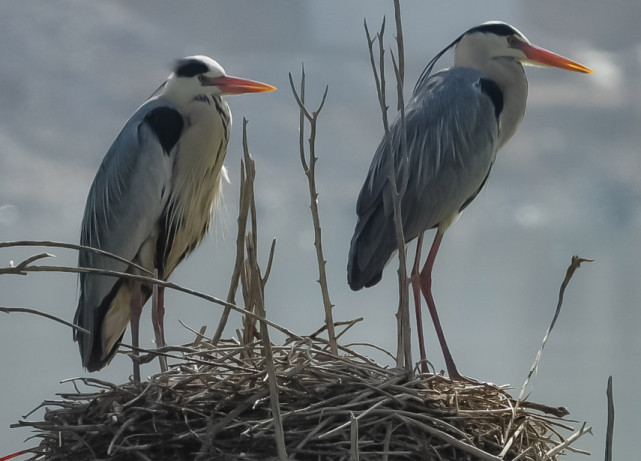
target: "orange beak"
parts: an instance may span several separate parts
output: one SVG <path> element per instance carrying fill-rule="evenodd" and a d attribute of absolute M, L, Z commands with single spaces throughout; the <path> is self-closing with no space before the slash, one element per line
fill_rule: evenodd
<path fill-rule="evenodd" d="M 514 47 L 519 49 L 529 58 L 524 63 L 530 63 L 535 65 L 555 67 L 571 71 L 591 74 L 594 72 L 587 67 L 579 63 L 540 47 L 527 43 L 519 42 L 514 45 Z"/>
<path fill-rule="evenodd" d="M 238 94 L 249 93 L 268 92 L 276 90 L 276 87 L 271 85 L 256 81 L 229 76 L 223 76 L 210 79 L 208 84 L 212 86 L 217 86 L 220 90 L 222 94 Z"/>

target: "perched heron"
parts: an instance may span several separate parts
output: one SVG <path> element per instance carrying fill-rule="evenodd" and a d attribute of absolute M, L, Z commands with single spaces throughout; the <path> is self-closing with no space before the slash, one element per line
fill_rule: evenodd
<path fill-rule="evenodd" d="M 421 355 L 424 370 L 425 358 L 420 306 L 420 291 L 425 297 L 444 356 L 448 373 L 452 379 L 461 379 L 448 348 L 438 317 L 432 294 L 432 269 L 444 232 L 469 203 L 475 198 L 487 180 L 498 150 L 512 137 L 524 115 L 527 95 L 527 82 L 523 65 L 551 66 L 576 72 L 593 73 L 587 67 L 534 45 L 517 29 L 507 23 L 492 21 L 470 29 L 455 40 L 431 60 L 419 78 L 405 112 L 406 164 L 402 148 L 401 119 L 394 122 L 378 147 L 357 202 L 358 219 L 351 242 L 347 272 L 348 283 L 353 290 L 371 287 L 380 281 L 384 267 L 397 248 L 397 243 L 388 181 L 390 147 L 392 151 L 397 185 L 400 192 L 402 225 L 406 243 L 418 237 L 416 257 L 411 278 L 415 302 Z M 436 227 L 436 234 L 423 269 L 418 272 L 423 232 Z M 454 47 L 454 67 L 431 74 L 438 59 Z"/>
<path fill-rule="evenodd" d="M 193 56 L 178 60 L 170 76 L 133 115 L 124 126 L 104 158 L 89 192 L 81 228 L 81 244 L 110 252 L 142 267 L 152 274 L 157 271 L 158 278 L 166 280 L 179 263 L 196 248 L 208 230 L 213 206 L 218 196 L 226 171 L 223 165 L 231 128 L 231 112 L 222 95 L 273 91 L 275 87 L 259 82 L 228 76 L 216 61 L 206 56 Z M 139 320 L 143 306 L 152 293 L 152 285 L 129 279 L 83 272 L 80 276 L 80 294 L 75 319 L 76 324 L 90 331 L 91 335 L 75 332 L 74 339 L 78 341 L 83 365 L 89 371 L 96 371 L 107 365 L 115 354 L 130 321 L 133 347 L 138 348 Z M 103 269 L 142 275 L 149 275 L 126 263 L 88 251 L 80 251 L 79 267 Z M 152 318 L 158 346 L 164 345 L 163 319 L 164 309 L 161 288 L 158 302 L 152 307 Z M 139 363 L 134 359 L 134 379 L 139 381 Z"/>

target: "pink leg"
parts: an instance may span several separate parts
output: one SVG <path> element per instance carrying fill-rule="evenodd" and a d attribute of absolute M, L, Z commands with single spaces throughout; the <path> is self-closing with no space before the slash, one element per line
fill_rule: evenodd
<path fill-rule="evenodd" d="M 411 280 L 414 298 L 419 348 L 420 358 L 421 373 L 427 373 L 428 371 L 422 321 L 420 289 L 420 278 L 419 267 L 422 247 L 423 237 L 422 233 L 418 238 L 415 259 L 411 274 Z"/>
<path fill-rule="evenodd" d="M 164 331 L 164 315 L 165 311 L 164 304 L 164 287 L 160 287 L 154 284 L 152 298 L 152 322 L 155 334 L 157 348 L 161 348 L 165 346 Z M 166 357 L 160 355 L 159 357 L 161 372 L 167 371 L 167 364 Z M 157 271 L 155 271 L 155 275 L 157 278 Z"/>
<path fill-rule="evenodd" d="M 435 303 L 432 294 L 432 271 L 435 259 L 445 230 L 438 227 L 436 234 L 425 264 L 420 274 L 421 286 L 422 291 L 427 303 L 444 357 L 448 374 L 451 379 L 460 381 L 465 379 L 458 371 L 455 365 L 445 339 L 444 335 L 436 309 Z"/>
<path fill-rule="evenodd" d="M 133 374 L 134 382 L 140 382 L 140 364 L 138 360 L 139 352 L 138 350 L 139 346 L 139 328 L 140 320 L 143 304 L 143 300 L 140 281 L 132 281 L 131 284 L 130 311 L 131 335 L 132 337 L 133 355 L 132 359 L 133 363 Z"/>

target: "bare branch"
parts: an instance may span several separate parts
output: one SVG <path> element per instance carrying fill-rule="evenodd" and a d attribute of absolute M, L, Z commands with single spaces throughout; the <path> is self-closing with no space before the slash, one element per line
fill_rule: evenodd
<path fill-rule="evenodd" d="M 299 120 L 299 146 L 301 163 L 308 182 L 310 205 L 315 238 L 314 243 L 317 258 L 319 277 L 318 281 L 320 285 L 325 313 L 325 323 L 328 333 L 330 349 L 333 354 L 338 353 L 332 310 L 334 306 L 331 302 L 326 272 L 326 264 L 322 244 L 322 235 L 318 202 L 318 194 L 316 184 L 315 168 L 317 160 L 315 139 L 317 131 L 317 120 L 326 100 L 328 92 L 328 86 L 326 86 L 319 107 L 310 115 L 305 106 L 305 74 L 303 65 L 300 90 L 300 96 L 294 85 L 291 73 L 288 75 L 292 92 L 299 106 L 300 113 Z M 305 130 L 305 119 L 309 121 L 311 133 L 308 140 L 309 146 L 309 159 L 305 154 L 304 134 Z"/>
<path fill-rule="evenodd" d="M 551 323 L 548 328 L 545 334 L 540 347 L 537 353 L 534 361 L 522 386 L 518 397 L 516 401 L 515 410 L 518 409 L 525 394 L 526 388 L 532 377 L 537 370 L 541 359 L 544 348 L 554 327 L 560 313 L 563 301 L 565 291 L 575 271 L 579 268 L 581 263 L 586 262 L 592 262 L 593 260 L 581 258 L 577 256 L 573 256 L 572 259 L 560 288 L 556 310 Z M 507 436 L 511 430 L 514 421 L 512 420 L 508 426 L 505 433 L 508 440 Z"/>
<path fill-rule="evenodd" d="M 22 270 L 26 272 L 47 272 L 78 273 L 90 273 L 99 275 L 103 275 L 140 281 L 152 285 L 157 285 L 194 296 L 224 307 L 228 307 L 232 310 L 244 315 L 248 315 L 257 320 L 262 320 L 261 316 L 248 312 L 244 309 L 236 305 L 210 295 L 205 294 L 182 286 L 175 283 L 140 275 L 116 271 L 90 268 L 57 266 L 28 266 Z M 264 318 L 266 324 L 286 335 L 299 340 L 300 336 L 285 328 Z"/>
<path fill-rule="evenodd" d="M 606 436 L 605 457 L 605 461 L 612 461 L 612 455 L 613 439 L 615 416 L 612 381 L 612 376 L 610 375 L 607 382 L 607 388 L 606 392 L 607 398 L 607 427 Z"/>
<path fill-rule="evenodd" d="M 275 247 L 275 238 L 272 242 L 269 255 L 268 266 L 265 276 L 261 277 L 261 271 L 257 259 L 257 229 L 256 210 L 254 192 L 255 164 L 248 152 L 246 135 L 245 122 L 243 143 L 245 155 L 244 162 L 246 177 L 242 187 L 250 213 L 252 223 L 252 230 L 245 236 L 246 256 L 243 263 L 244 269 L 241 277 L 246 314 L 251 312 L 260 316 L 260 336 L 263 346 L 263 351 L 269 386 L 270 404 L 275 432 L 274 436 L 277 448 L 278 458 L 282 461 L 288 460 L 279 401 L 278 385 L 268 326 L 268 323 L 263 319 L 266 315 L 265 306 L 265 288 L 272 265 Z M 243 344 L 251 344 L 256 333 L 255 327 L 256 319 L 245 315 L 243 333 Z M 245 225 L 242 233 L 246 231 Z M 249 350 L 245 353 L 250 354 Z"/>
<path fill-rule="evenodd" d="M 9 313 L 27 313 L 36 315 L 44 317 L 55 321 L 71 328 L 80 332 L 87 334 L 91 334 L 89 331 L 81 327 L 48 313 L 28 308 L 14 308 L 4 307 L 0 306 L 0 312 Z"/>
<path fill-rule="evenodd" d="M 404 81 L 404 43 L 400 10 L 400 0 L 394 0 L 396 31 L 396 36 L 398 56 L 398 70 L 396 73 L 397 81 L 402 89 Z M 399 112 L 403 112 L 404 108 L 404 100 L 401 92 L 398 98 L 398 108 Z"/>
<path fill-rule="evenodd" d="M 244 160 L 241 160 L 240 181 L 239 215 L 237 219 L 238 226 L 236 242 L 236 255 L 227 298 L 227 302 L 235 305 L 235 299 L 240 279 L 244 258 L 244 244 L 248 215 L 250 197 L 247 188 L 247 163 L 251 158 L 248 147 L 247 134 L 247 119 L 243 117 L 243 144 Z M 217 328 L 211 340 L 211 344 L 217 344 L 221 337 L 229 317 L 230 309 L 226 307 L 222 314 Z"/>
<path fill-rule="evenodd" d="M 129 267 L 134 268 L 142 272 L 152 276 L 153 272 L 128 260 L 127 259 L 101 249 L 80 245 L 62 242 L 48 241 L 8 241 L 4 242 L 0 242 L 0 248 L 21 247 L 39 246 L 48 247 L 71 249 L 90 252 L 104 256 L 118 261 L 124 263 Z"/>
<path fill-rule="evenodd" d="M 383 42 L 385 27 L 385 18 L 383 18 L 380 30 L 376 35 L 376 39 L 372 39 L 366 21 L 365 25 L 370 61 L 374 76 L 379 104 L 387 143 L 388 156 L 387 161 L 389 165 L 387 183 L 392 205 L 399 260 L 398 274 L 399 286 L 399 303 L 397 315 L 397 366 L 402 367 L 409 373 L 412 369 L 410 328 L 409 317 L 409 284 L 407 275 L 406 256 L 406 248 L 402 222 L 401 197 L 397 181 L 395 155 L 389 133 L 389 125 L 387 112 L 388 108 L 386 100 L 384 46 Z M 400 160 L 401 176 L 401 187 L 404 192 L 407 172 L 406 161 L 404 110 L 401 114 L 401 128 L 403 140 L 401 146 Z M 402 67 L 394 62 L 396 72 L 399 103 L 399 107 L 404 108 L 402 91 L 403 83 L 400 79 L 403 74 Z M 395 2 L 397 34 L 401 39 L 397 41 L 397 45 L 402 47 L 402 31 L 400 27 L 400 3 Z M 373 47 L 374 41 L 378 41 L 378 66 L 377 66 Z M 399 56 L 404 56 L 404 52 L 400 49 Z M 399 63 L 404 62 L 404 57 Z"/>

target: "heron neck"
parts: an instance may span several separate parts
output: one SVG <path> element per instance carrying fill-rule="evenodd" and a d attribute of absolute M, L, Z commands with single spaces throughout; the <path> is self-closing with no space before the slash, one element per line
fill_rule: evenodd
<path fill-rule="evenodd" d="M 509 58 L 497 58 L 487 61 L 483 69 L 478 69 L 487 77 L 496 82 L 503 93 L 503 100 L 504 104 L 500 119 L 499 147 L 506 143 L 512 136 L 515 132 L 524 115 L 526 105 L 528 89 L 528 83 L 523 66 L 516 60 Z"/>

